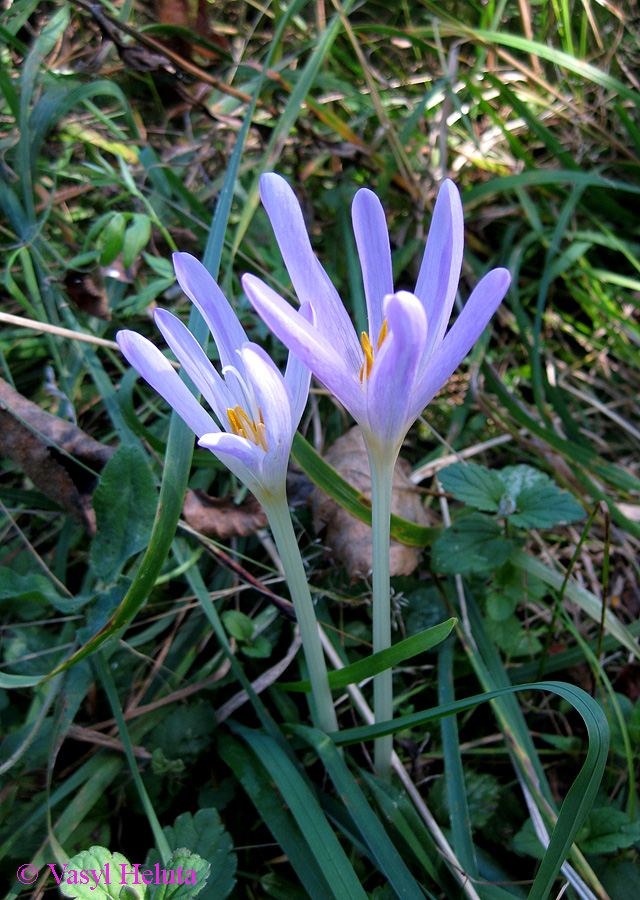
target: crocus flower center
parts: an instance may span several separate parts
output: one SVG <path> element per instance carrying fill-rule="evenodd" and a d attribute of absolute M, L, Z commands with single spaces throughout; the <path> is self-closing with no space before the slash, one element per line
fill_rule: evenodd
<path fill-rule="evenodd" d="M 258 406 L 259 422 L 250 419 L 246 412 L 238 404 L 233 408 L 228 408 L 227 413 L 231 429 L 233 434 L 241 436 L 249 440 L 257 446 L 260 446 L 266 453 L 268 450 L 268 446 L 265 426 L 262 415 L 261 408 Z"/>
<path fill-rule="evenodd" d="M 364 330 L 361 334 L 361 344 L 364 352 L 365 358 L 360 371 L 360 380 L 363 384 L 365 380 L 369 378 L 373 367 L 374 359 L 374 352 L 372 344 L 368 334 Z M 388 327 L 386 317 L 382 324 L 378 338 L 376 351 L 379 351 L 382 344 L 387 334 Z"/>

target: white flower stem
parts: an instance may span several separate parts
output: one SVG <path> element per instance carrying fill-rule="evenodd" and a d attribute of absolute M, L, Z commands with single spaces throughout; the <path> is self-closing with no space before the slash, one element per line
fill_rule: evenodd
<path fill-rule="evenodd" d="M 390 569 L 390 521 L 392 488 L 395 457 L 390 460 L 381 457 L 369 450 L 369 458 L 372 488 L 372 573 L 373 595 L 372 602 L 373 624 L 373 653 L 390 648 L 391 644 Z M 393 702 L 392 669 L 388 668 L 374 677 L 374 709 L 375 723 L 393 719 Z M 389 735 L 376 739 L 374 747 L 374 759 L 376 771 L 381 778 L 390 780 L 393 736 Z"/>
<path fill-rule="evenodd" d="M 328 681 L 327 670 L 318 630 L 318 624 L 304 568 L 285 497 L 265 504 L 262 500 L 282 564 L 298 622 L 312 689 L 313 702 L 315 707 L 314 724 L 326 733 L 338 731 L 337 720 Z"/>

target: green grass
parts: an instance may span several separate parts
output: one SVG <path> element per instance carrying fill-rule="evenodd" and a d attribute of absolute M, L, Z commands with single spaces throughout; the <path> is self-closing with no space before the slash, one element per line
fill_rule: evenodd
<path fill-rule="evenodd" d="M 123 56 L 102 36 L 88 5 L 19 0 L 0 19 L 0 238 L 4 252 L 1 311 L 23 321 L 0 319 L 0 378 L 55 420 L 36 418 L 33 406 L 0 413 L 0 862 L 12 898 L 31 891 L 14 878 L 19 865 L 62 863 L 96 844 L 142 864 L 153 847 L 164 860 L 179 837 L 213 866 L 202 900 L 317 897 L 556 898 L 569 878 L 565 897 L 622 900 L 638 895 L 640 706 L 637 700 L 640 504 L 639 442 L 640 136 L 637 23 L 628 5 L 581 2 L 382 3 L 202 4 L 208 26 L 189 18 L 183 31 L 132 2 L 102 10 L 122 25 Z M 255 317 L 239 286 L 242 272 L 256 272 L 291 300 L 294 296 L 258 195 L 259 175 L 273 169 L 288 178 L 302 202 L 314 247 L 360 327 L 365 303 L 350 222 L 349 204 L 359 186 L 375 188 L 386 208 L 397 286 L 413 288 L 439 182 L 446 173 L 461 187 L 466 222 L 462 302 L 489 267 L 507 265 L 514 282 L 488 333 L 407 437 L 403 453 L 424 490 L 428 526 L 395 519 L 392 531 L 422 554 L 413 574 L 393 578 L 396 644 L 456 616 L 457 626 L 445 643 L 416 657 L 395 653 L 397 771 L 390 786 L 371 776 L 371 685 L 335 675 L 343 751 L 310 729 L 306 699 L 285 685 L 308 677 L 302 666 L 278 667 L 295 640 L 282 583 L 264 533 L 242 526 L 224 538 L 201 534 L 182 516 L 186 487 L 240 504 L 246 493 L 148 387 L 135 379 L 112 342 L 118 328 L 134 328 L 161 345 L 148 313 L 156 303 L 182 317 L 203 343 L 206 328 L 176 287 L 168 257 L 174 249 L 192 251 L 217 276 L 249 335 L 284 364 L 285 351 Z M 545 530 L 519 527 L 434 495 L 440 458 L 479 447 L 473 461 L 494 470 L 525 464 L 547 474 L 583 506 L 585 519 Z M 345 570 L 322 554 L 298 478 L 294 522 L 335 666 L 368 672 L 371 628 L 368 581 L 351 584 Z M 294 448 L 297 463 L 341 504 L 366 522 L 368 504 L 320 458 L 350 423 L 321 389 L 314 393 Z M 464 564 L 447 556 L 447 516 L 466 528 L 478 520 L 508 562 Z M 130 449 L 116 457 L 94 511 L 92 500 L 105 460 L 73 443 L 60 425 L 71 420 L 98 445 Z M 239 609 L 253 621 L 253 637 L 229 639 L 222 613 Z M 159 53 L 165 41 L 170 58 L 143 68 L 132 53 Z M 32 468 L 37 449 L 51 464 L 46 478 Z M 550 840 L 547 854 L 534 837 L 533 822 Z M 205 820 L 177 818 L 214 808 Z"/>

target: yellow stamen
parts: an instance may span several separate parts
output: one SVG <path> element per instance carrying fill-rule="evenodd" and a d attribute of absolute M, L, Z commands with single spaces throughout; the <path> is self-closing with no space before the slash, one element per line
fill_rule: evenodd
<path fill-rule="evenodd" d="M 227 408 L 227 414 L 233 435 L 238 435 L 249 440 L 257 446 L 259 446 L 267 453 L 268 447 L 266 428 L 263 419 L 261 408 L 258 408 L 259 418 L 258 424 L 251 420 L 241 406 L 237 405 L 233 408 Z"/>
<path fill-rule="evenodd" d="M 237 414 L 234 409 L 228 408 L 227 412 L 232 431 L 234 435 L 240 435 L 246 437 L 243 427 L 239 419 Z"/>
<path fill-rule="evenodd" d="M 380 350 L 382 344 L 387 335 L 388 330 L 388 326 L 386 318 L 383 321 L 380 332 L 377 345 L 377 349 Z"/>
<path fill-rule="evenodd" d="M 361 334 L 361 344 L 364 352 L 365 358 L 360 371 L 360 381 L 364 382 L 366 372 L 366 379 L 369 379 L 373 367 L 374 359 L 374 353 L 371 341 L 367 333 L 363 331 Z M 387 335 L 388 329 L 386 317 L 382 324 L 377 343 L 377 350 L 379 350 Z"/>

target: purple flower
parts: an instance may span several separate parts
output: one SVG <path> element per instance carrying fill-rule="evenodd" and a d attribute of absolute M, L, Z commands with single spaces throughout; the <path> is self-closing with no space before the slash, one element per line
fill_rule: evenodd
<path fill-rule="evenodd" d="M 311 372 L 294 356 L 290 356 L 284 377 L 262 348 L 249 341 L 233 310 L 213 278 L 199 261 L 187 253 L 174 253 L 173 262 L 179 285 L 202 314 L 216 343 L 222 368 L 220 375 L 182 321 L 166 310 L 155 310 L 154 319 L 169 346 L 213 412 L 215 420 L 195 398 L 162 353 L 149 341 L 133 331 L 119 331 L 116 338 L 122 353 L 143 378 L 167 401 L 199 438 L 199 445 L 207 448 L 248 486 L 263 504 L 284 497 L 286 473 L 293 437 L 307 400 Z M 303 309 L 300 314 L 302 322 L 306 313 Z"/>
<path fill-rule="evenodd" d="M 253 306 L 276 336 L 311 369 L 320 381 L 340 400 L 363 430 L 369 454 L 385 460 L 394 459 L 411 424 L 443 386 L 478 339 L 508 289 L 511 274 L 504 268 L 492 269 L 477 285 L 452 328 L 446 332 L 458 286 L 462 260 L 464 231 L 460 194 L 451 180 L 445 180 L 438 195 L 415 292 L 394 291 L 389 237 L 383 207 L 372 190 L 359 189 L 353 201 L 352 219 L 363 275 L 369 329 L 359 339 L 333 284 L 313 252 L 296 196 L 286 181 L 272 172 L 260 179 L 261 195 L 296 293 L 303 307 L 309 304 L 313 311 L 313 321 L 289 304 L 258 277 L 246 274 L 241 282 Z"/>

